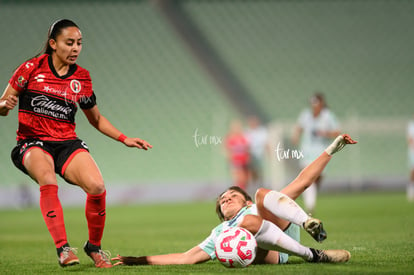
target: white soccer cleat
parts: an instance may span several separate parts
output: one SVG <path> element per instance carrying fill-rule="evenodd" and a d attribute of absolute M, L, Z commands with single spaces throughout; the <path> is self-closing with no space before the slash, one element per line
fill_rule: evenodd
<path fill-rule="evenodd" d="M 340 263 L 347 262 L 351 258 L 351 254 L 349 251 L 345 250 L 322 250 L 312 249 L 311 247 L 312 255 L 313 253 L 313 258 L 310 262 L 321 263 Z"/>

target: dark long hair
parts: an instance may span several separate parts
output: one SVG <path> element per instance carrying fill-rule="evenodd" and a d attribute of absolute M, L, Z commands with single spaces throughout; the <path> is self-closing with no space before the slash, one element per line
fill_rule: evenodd
<path fill-rule="evenodd" d="M 218 216 L 221 221 L 224 221 L 225 218 L 222 212 L 221 213 L 220 200 L 221 196 L 226 192 L 230 190 L 233 190 L 241 194 L 242 194 L 246 201 L 252 201 L 252 199 L 250 195 L 245 191 L 241 188 L 237 186 L 232 186 L 218 196 L 216 202 L 216 212 Z"/>
<path fill-rule="evenodd" d="M 326 102 L 324 94 L 321 92 L 317 91 L 311 96 L 310 100 L 311 102 L 313 101 L 317 101 L 321 103 L 323 107 L 324 108 L 328 108 L 328 106 Z"/>
<path fill-rule="evenodd" d="M 68 27 L 75 27 L 80 28 L 74 22 L 68 19 L 62 19 L 55 21 L 49 28 L 47 36 L 47 39 L 41 52 L 36 55 L 36 57 L 37 57 L 45 53 L 51 55 L 53 51 L 53 50 L 50 45 L 49 42 L 51 39 L 56 40 L 57 36 L 61 34 L 63 30 L 64 29 Z"/>

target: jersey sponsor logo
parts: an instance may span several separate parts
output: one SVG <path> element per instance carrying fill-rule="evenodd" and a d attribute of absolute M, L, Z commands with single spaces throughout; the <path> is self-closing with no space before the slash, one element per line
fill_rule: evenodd
<path fill-rule="evenodd" d="M 75 93 L 79 93 L 81 90 L 81 83 L 77 80 L 71 80 L 70 85 L 71 90 Z"/>
<path fill-rule="evenodd" d="M 46 117 L 57 120 L 62 121 L 66 121 L 72 123 L 74 122 L 75 116 L 77 109 L 76 105 L 70 104 L 64 99 L 55 98 L 53 97 L 33 92 L 28 92 L 21 95 L 20 106 L 19 111 L 30 113 L 38 114 L 40 116 Z"/>
<path fill-rule="evenodd" d="M 52 100 L 50 100 L 47 96 L 43 95 L 39 95 L 32 98 L 31 103 L 31 105 L 34 109 L 36 113 L 36 108 L 44 108 L 48 110 L 60 112 L 65 114 L 66 115 L 71 114 L 69 113 L 73 110 L 70 106 L 66 107 L 63 106 L 56 101 Z"/>
<path fill-rule="evenodd" d="M 46 75 L 41 74 L 37 74 L 39 75 L 35 76 L 35 80 L 38 82 L 44 82 L 45 76 Z"/>
<path fill-rule="evenodd" d="M 44 86 L 43 91 L 47 92 L 48 93 L 52 93 L 63 96 L 64 97 L 68 96 L 66 91 L 59 90 L 49 86 Z"/>

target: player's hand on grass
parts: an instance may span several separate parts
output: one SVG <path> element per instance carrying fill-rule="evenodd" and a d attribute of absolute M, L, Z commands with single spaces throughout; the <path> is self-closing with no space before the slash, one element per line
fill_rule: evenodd
<path fill-rule="evenodd" d="M 114 266 L 118 265 L 122 265 L 124 264 L 123 261 L 123 257 L 119 255 L 116 255 L 118 256 L 111 259 L 113 261 L 118 261 L 112 265 Z"/>

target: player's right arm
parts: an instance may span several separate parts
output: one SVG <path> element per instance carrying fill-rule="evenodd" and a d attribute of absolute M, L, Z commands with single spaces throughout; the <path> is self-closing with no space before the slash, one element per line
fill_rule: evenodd
<path fill-rule="evenodd" d="M 177 253 L 160 255 L 146 256 L 137 257 L 125 256 L 118 256 L 111 259 L 114 261 L 119 261 L 115 265 L 168 265 L 193 264 L 202 263 L 207 261 L 211 259 L 209 255 L 198 246 L 196 246 L 186 252 L 182 253 Z"/>
<path fill-rule="evenodd" d="M 1 98 L 0 99 L 0 115 L 3 116 L 7 116 L 10 110 L 14 109 L 18 102 L 18 97 L 19 93 L 9 84 L 8 84 Z"/>
<path fill-rule="evenodd" d="M 18 101 L 18 95 L 26 89 L 28 84 L 28 80 L 33 72 L 38 66 L 39 58 L 32 58 L 32 59 L 21 64 L 13 74 L 0 100 L 0 116 L 7 116 L 10 110 L 11 110 L 17 105 Z M 43 56 L 46 57 L 46 55 Z"/>

